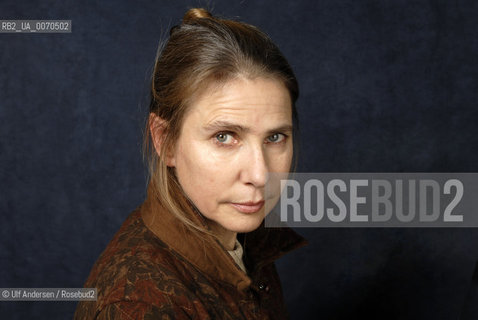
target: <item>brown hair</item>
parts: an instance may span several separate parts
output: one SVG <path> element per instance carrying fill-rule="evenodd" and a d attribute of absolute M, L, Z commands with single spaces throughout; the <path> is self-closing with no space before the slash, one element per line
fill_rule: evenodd
<path fill-rule="evenodd" d="M 220 85 L 238 77 L 252 78 L 263 77 L 273 78 L 282 82 L 290 93 L 292 104 L 292 114 L 295 131 L 298 129 L 297 114 L 295 104 L 299 93 L 297 80 L 287 61 L 269 37 L 254 26 L 241 22 L 213 17 L 206 9 L 195 8 L 188 10 L 184 16 L 181 24 L 171 29 L 169 40 L 158 50 L 152 78 L 150 112 L 158 116 L 164 121 L 163 133 L 161 139 L 161 155 L 166 155 L 168 150 L 172 150 L 179 136 L 183 119 L 192 98 L 212 85 Z M 150 178 L 161 204 L 179 219 L 194 230 L 210 233 L 201 226 L 196 225 L 189 217 L 195 209 L 184 193 L 174 173 L 174 168 L 167 167 L 165 160 L 154 151 L 150 123 L 148 119 L 146 126 L 144 142 L 144 154 L 149 163 Z M 295 155 L 297 146 L 294 142 Z M 294 132 L 293 139 L 297 139 Z"/>

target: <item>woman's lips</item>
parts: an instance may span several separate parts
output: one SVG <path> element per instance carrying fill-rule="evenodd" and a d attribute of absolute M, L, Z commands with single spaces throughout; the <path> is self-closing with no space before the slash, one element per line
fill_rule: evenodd
<path fill-rule="evenodd" d="M 243 213 L 253 213 L 257 212 L 263 207 L 264 203 L 263 199 L 262 201 L 256 202 L 235 203 L 231 203 L 231 205 L 237 209 L 239 211 Z"/>

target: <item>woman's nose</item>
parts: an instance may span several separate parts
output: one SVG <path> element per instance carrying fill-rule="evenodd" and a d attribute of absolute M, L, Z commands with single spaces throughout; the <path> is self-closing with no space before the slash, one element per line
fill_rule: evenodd
<path fill-rule="evenodd" d="M 241 179 L 244 183 L 253 185 L 257 188 L 263 188 L 267 182 L 268 174 L 268 160 L 263 146 L 256 146 L 247 150 L 243 158 L 242 168 L 241 175 Z"/>

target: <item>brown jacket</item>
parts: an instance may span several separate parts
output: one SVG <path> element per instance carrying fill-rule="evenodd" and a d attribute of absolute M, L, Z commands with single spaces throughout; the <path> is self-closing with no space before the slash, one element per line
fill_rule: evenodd
<path fill-rule="evenodd" d="M 74 318 L 78 320 L 101 319 L 286 319 L 287 314 L 283 300 L 280 283 L 273 261 L 291 250 L 306 244 L 304 239 L 288 228 L 272 229 L 261 227 L 255 231 L 241 236 L 244 249 L 244 262 L 249 274 L 241 270 L 221 244 L 212 237 L 204 239 L 186 229 L 183 224 L 163 209 L 153 195 L 150 187 L 146 201 L 129 216 L 95 264 L 84 287 L 98 288 L 98 301 L 81 301 L 78 305 Z M 199 222 L 199 215 L 195 220 Z"/>

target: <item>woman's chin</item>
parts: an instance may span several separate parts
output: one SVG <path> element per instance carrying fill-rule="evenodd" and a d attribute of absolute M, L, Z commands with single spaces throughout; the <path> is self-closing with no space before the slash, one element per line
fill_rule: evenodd
<path fill-rule="evenodd" d="M 244 219 L 228 222 L 230 223 L 224 223 L 223 226 L 225 229 L 238 233 L 246 233 L 251 232 L 257 229 L 261 224 L 263 220 L 263 216 L 257 216 L 255 217 L 248 217 Z"/>

